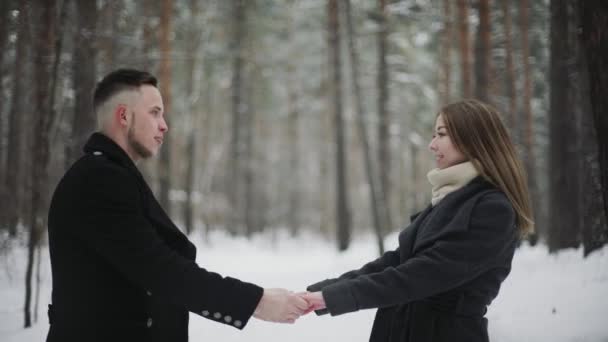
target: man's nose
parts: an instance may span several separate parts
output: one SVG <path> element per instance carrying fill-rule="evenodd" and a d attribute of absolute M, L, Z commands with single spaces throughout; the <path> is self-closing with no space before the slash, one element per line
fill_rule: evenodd
<path fill-rule="evenodd" d="M 160 131 L 165 132 L 167 132 L 169 128 L 167 123 L 165 119 L 163 118 L 160 123 L 159 127 Z"/>

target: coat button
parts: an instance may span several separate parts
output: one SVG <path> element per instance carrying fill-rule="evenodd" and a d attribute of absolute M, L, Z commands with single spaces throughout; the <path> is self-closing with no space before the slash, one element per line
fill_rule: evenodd
<path fill-rule="evenodd" d="M 99 151 L 95 151 L 94 150 L 93 155 L 98 156 L 103 154 L 103 153 Z"/>
<path fill-rule="evenodd" d="M 230 323 L 232 321 L 232 317 L 228 315 L 224 317 L 224 320 L 226 323 Z"/>
<path fill-rule="evenodd" d="M 210 311 L 204 310 L 201 314 L 206 317 L 209 316 L 210 313 L 208 312 Z"/>
<path fill-rule="evenodd" d="M 217 312 L 213 314 L 214 318 L 219 319 L 222 317 L 221 313 Z"/>
<path fill-rule="evenodd" d="M 242 322 L 239 320 L 235 320 L 234 322 L 234 326 L 238 328 L 242 326 Z"/>
<path fill-rule="evenodd" d="M 153 322 L 152 318 L 148 318 L 147 322 L 146 324 L 149 329 L 151 326 L 152 326 Z"/>

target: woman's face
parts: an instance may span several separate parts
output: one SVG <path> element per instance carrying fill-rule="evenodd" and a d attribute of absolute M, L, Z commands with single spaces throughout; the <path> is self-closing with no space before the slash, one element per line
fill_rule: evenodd
<path fill-rule="evenodd" d="M 435 127 L 431 141 L 428 148 L 434 153 L 437 168 L 442 169 L 461 163 L 466 161 L 466 157 L 456 148 L 452 141 L 443 119 L 442 115 L 439 115 L 436 120 Z"/>

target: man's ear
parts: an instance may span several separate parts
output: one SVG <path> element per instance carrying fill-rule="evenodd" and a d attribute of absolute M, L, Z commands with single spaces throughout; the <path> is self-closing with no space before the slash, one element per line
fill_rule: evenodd
<path fill-rule="evenodd" d="M 115 119 L 122 125 L 123 125 L 127 126 L 128 122 L 127 108 L 125 104 L 118 104 L 115 110 L 114 115 Z"/>

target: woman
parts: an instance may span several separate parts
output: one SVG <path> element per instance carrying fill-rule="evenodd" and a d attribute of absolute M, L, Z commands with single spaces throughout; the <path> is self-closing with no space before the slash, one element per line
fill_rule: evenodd
<path fill-rule="evenodd" d="M 475 100 L 466 100 L 445 106 L 437 115 L 433 137 L 429 146 L 435 157 L 437 168 L 430 171 L 427 176 L 432 186 L 432 200 L 428 207 L 412 217 L 412 223 L 399 234 L 399 247 L 394 251 L 390 251 L 359 269 L 309 286 L 306 298 L 318 314 L 327 313 L 338 315 L 363 309 L 378 308 L 371 334 L 370 341 L 468 341 L 488 341 L 486 309 L 498 293 L 501 283 L 509 275 L 513 254 L 519 239 L 533 230 L 532 216 L 524 171 L 506 130 L 494 108 Z"/>

